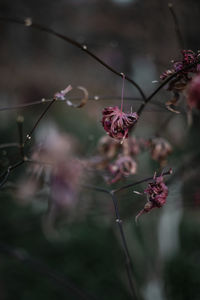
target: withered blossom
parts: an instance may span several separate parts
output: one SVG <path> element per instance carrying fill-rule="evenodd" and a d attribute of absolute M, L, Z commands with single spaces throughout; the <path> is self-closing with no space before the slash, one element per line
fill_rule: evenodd
<path fill-rule="evenodd" d="M 175 107 L 177 106 L 180 95 L 185 89 L 189 82 L 190 82 L 191 78 L 190 74 L 198 73 L 200 70 L 200 53 L 199 51 L 196 53 L 191 50 L 183 50 L 181 51 L 182 55 L 182 60 L 173 62 L 173 66 L 171 70 L 166 70 L 160 77 L 162 81 L 177 72 L 179 72 L 170 82 L 168 86 L 168 90 L 173 92 L 173 98 L 169 100 L 166 104 L 166 107 L 171 111 L 176 113 L 180 113 L 179 112 Z M 190 67 L 187 67 L 191 64 L 194 64 Z"/>
<path fill-rule="evenodd" d="M 130 130 L 138 120 L 138 116 L 136 112 L 130 113 L 125 113 L 117 106 L 113 107 L 110 107 L 104 108 L 103 113 L 102 111 L 103 116 L 102 120 L 102 124 L 105 130 L 111 137 L 122 141 L 128 137 L 128 134 Z"/>
<path fill-rule="evenodd" d="M 138 220 L 138 219 L 141 215 L 150 211 L 154 208 L 160 208 L 166 203 L 166 199 L 168 195 L 168 187 L 165 185 L 163 176 L 161 175 L 162 176 L 154 177 L 154 180 L 148 184 L 148 186 L 144 191 L 147 195 L 148 200 L 144 207 L 137 215 L 135 219 Z"/>
<path fill-rule="evenodd" d="M 171 145 L 166 139 L 158 137 L 151 139 L 149 145 L 150 143 L 150 147 L 151 155 L 152 159 L 157 161 L 159 162 L 161 166 L 164 166 L 166 164 L 168 155 L 171 154 L 172 150 L 172 146 Z"/>
<path fill-rule="evenodd" d="M 137 164 L 135 160 L 129 156 L 119 156 L 119 158 L 111 164 L 108 167 L 108 169 L 113 178 L 107 182 L 111 184 L 114 183 L 118 181 L 124 177 L 127 177 L 136 173 L 137 169 Z"/>
<path fill-rule="evenodd" d="M 189 78 L 189 73 L 195 73 L 199 72 L 200 68 L 200 53 L 199 51 L 196 53 L 191 50 L 182 50 L 181 52 L 182 56 L 182 60 L 178 61 L 172 61 L 173 64 L 172 69 L 167 70 L 161 74 L 160 79 L 163 80 L 167 78 L 176 72 L 181 72 L 176 75 L 176 78 L 180 79 L 181 78 L 185 78 L 187 81 Z M 195 64 L 188 68 L 186 67 L 189 65 L 191 64 Z"/>

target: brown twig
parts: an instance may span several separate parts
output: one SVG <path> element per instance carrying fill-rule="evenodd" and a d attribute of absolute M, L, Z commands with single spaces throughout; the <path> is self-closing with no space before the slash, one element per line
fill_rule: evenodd
<path fill-rule="evenodd" d="M 41 25 L 33 22 L 30 20 L 29 24 L 26 24 L 26 20 L 20 20 L 22 19 L 8 17 L 0 16 L 0 20 L 6 22 L 10 22 L 18 24 L 26 25 L 26 26 L 34 28 L 44 32 L 46 32 L 63 40 L 80 49 L 86 53 L 97 61 L 102 65 L 113 73 L 121 77 L 123 76 L 121 72 L 119 72 L 112 67 L 110 66 L 88 49 L 86 44 L 83 45 L 79 43 L 73 39 L 65 35 L 59 33 L 54 30 Z M 127 76 L 125 76 L 125 79 L 133 85 L 134 85 L 144 100 L 146 99 L 146 97 L 141 87 L 133 80 Z"/>
<path fill-rule="evenodd" d="M 143 104 L 141 104 L 140 108 L 139 108 L 137 113 L 139 114 L 137 115 L 141 115 L 143 111 L 146 106 L 157 93 L 169 82 L 175 77 L 182 72 L 187 70 L 194 66 L 195 65 L 199 63 L 200 63 L 200 57 L 199 59 L 192 63 L 187 65 L 187 66 L 180 70 L 174 73 L 161 83 L 149 97 L 147 98 L 146 99 Z"/>
<path fill-rule="evenodd" d="M 56 100 L 56 98 L 53 98 L 53 99 L 48 105 L 41 115 L 37 120 L 33 127 L 27 135 L 25 140 L 24 143 L 24 144 L 28 143 L 26 142 L 32 138 L 33 131 L 34 132 L 37 127 L 39 123 L 50 108 Z"/>
<path fill-rule="evenodd" d="M 185 45 L 182 33 L 181 32 L 180 27 L 177 16 L 172 3 L 168 3 L 168 7 L 172 16 L 175 28 L 175 30 L 177 38 L 178 44 L 180 49 L 184 49 L 185 47 Z"/>

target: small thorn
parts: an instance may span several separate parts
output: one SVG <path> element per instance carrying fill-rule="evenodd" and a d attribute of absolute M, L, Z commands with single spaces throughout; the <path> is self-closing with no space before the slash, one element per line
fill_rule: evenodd
<path fill-rule="evenodd" d="M 133 193 L 140 195 L 143 195 L 143 193 L 137 191 L 133 191 Z"/>

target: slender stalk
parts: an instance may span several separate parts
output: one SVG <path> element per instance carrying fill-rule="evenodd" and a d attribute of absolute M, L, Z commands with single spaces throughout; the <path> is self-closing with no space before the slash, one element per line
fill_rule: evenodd
<path fill-rule="evenodd" d="M 84 188 L 97 191 L 109 194 L 110 192 L 110 191 L 104 188 L 99 187 L 92 185 L 84 184 L 80 185 Z"/>
<path fill-rule="evenodd" d="M 0 188 L 6 183 L 9 177 L 11 171 L 15 169 L 21 165 L 26 161 L 22 160 L 12 165 L 8 166 L 7 170 L 0 175 L 0 178 L 3 178 L 1 182 L 0 183 Z"/>
<path fill-rule="evenodd" d="M 121 77 L 121 73 L 116 70 L 112 67 L 110 66 L 88 49 L 87 45 L 83 45 L 79 43 L 73 39 L 69 37 L 59 33 L 54 30 L 41 25 L 33 22 L 31 21 L 28 27 L 31 27 L 50 34 L 59 38 L 84 51 L 85 52 L 90 56 L 97 61 L 102 65 L 113 73 Z M 5 22 L 9 22 L 19 24 L 26 25 L 26 19 L 25 21 L 17 18 L 15 18 L 0 16 L 0 20 Z M 133 80 L 127 76 L 125 76 L 125 79 L 135 86 L 138 91 L 145 101 L 146 97 L 141 87 Z"/>
<path fill-rule="evenodd" d="M 18 116 L 17 121 L 19 136 L 19 145 L 20 153 L 23 160 L 24 157 L 24 150 L 23 135 L 23 126 L 24 118 L 22 116 Z"/>
<path fill-rule="evenodd" d="M 140 108 L 139 108 L 137 113 L 139 114 L 137 115 L 141 115 L 143 111 L 146 106 L 155 95 L 169 82 L 180 73 L 189 69 L 198 63 L 200 63 L 200 57 L 198 60 L 193 63 L 189 64 L 181 70 L 180 70 L 176 72 L 170 76 L 159 85 L 151 95 L 147 98 L 146 99 L 143 104 L 141 104 Z"/>
<path fill-rule="evenodd" d="M 174 9 L 174 7 L 172 3 L 170 3 L 169 2 L 168 7 L 172 16 L 175 28 L 175 32 L 176 32 L 177 39 L 179 46 L 180 49 L 184 49 L 185 47 L 185 45 L 182 33 L 181 32 L 180 27 L 176 13 Z"/>
<path fill-rule="evenodd" d="M 24 143 L 24 144 L 28 143 L 26 142 L 31 139 L 33 133 L 37 127 L 39 123 L 50 108 L 56 100 L 56 98 L 53 98 L 53 99 L 48 105 L 44 111 L 41 115 L 36 122 L 33 127 L 27 135 L 25 140 Z"/>
<path fill-rule="evenodd" d="M 6 143 L 4 144 L 0 144 L 0 149 L 9 148 L 10 148 L 14 147 L 19 148 L 19 144 L 17 143 Z"/>
<path fill-rule="evenodd" d="M 118 207 L 118 202 L 116 197 L 112 191 L 111 190 L 110 194 L 112 198 L 114 208 L 115 212 L 116 222 L 118 226 L 122 243 L 125 258 L 127 274 L 129 283 L 129 285 L 133 300 L 134 299 L 138 299 L 138 292 L 136 291 L 136 287 L 133 278 L 133 267 L 130 254 L 129 251 L 128 246 L 124 232 L 121 217 L 120 219 L 120 215 Z"/>
<path fill-rule="evenodd" d="M 121 100 L 121 113 L 123 109 L 124 97 L 124 83 L 125 79 L 124 81 L 125 77 L 124 73 L 122 73 L 122 85 Z"/>
<path fill-rule="evenodd" d="M 113 190 L 112 191 L 113 194 L 117 193 L 125 189 L 135 186 L 144 182 L 146 182 L 154 179 L 154 175 L 153 177 L 149 177 L 138 181 L 127 185 L 125 185 L 117 189 Z M 163 175 L 163 176 L 172 174 L 172 169 L 169 169 L 169 170 L 161 174 Z"/>
<path fill-rule="evenodd" d="M 0 107 L 0 111 L 4 111 L 20 109 L 24 109 L 28 107 L 29 107 L 46 103 L 50 102 L 54 99 L 44 99 L 32 102 L 24 103 L 16 105 L 10 106 Z M 88 100 L 92 101 L 111 100 L 121 100 L 121 96 L 100 96 L 96 95 L 94 96 L 89 98 Z M 128 97 L 124 97 L 124 100 L 137 101 L 143 101 L 143 99 L 139 98 Z M 77 97 L 73 97 L 69 99 L 71 100 L 69 101 L 79 100 L 81 99 Z M 57 104 L 58 102 L 61 103 L 66 104 L 66 102 L 62 100 L 58 99 L 56 100 Z M 160 105 L 160 103 L 155 102 L 154 104 L 156 105 Z"/>

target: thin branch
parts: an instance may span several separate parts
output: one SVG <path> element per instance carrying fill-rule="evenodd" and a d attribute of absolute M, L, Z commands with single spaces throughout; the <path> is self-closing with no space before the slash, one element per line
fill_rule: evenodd
<path fill-rule="evenodd" d="M 20 161 L 12 165 L 8 166 L 7 170 L 0 175 L 0 178 L 3 178 L 1 182 L 0 183 L 0 188 L 6 183 L 9 177 L 11 171 L 15 169 L 19 166 L 23 164 L 25 161 L 23 160 Z"/>
<path fill-rule="evenodd" d="M 50 108 L 52 105 L 56 100 L 56 98 L 53 98 L 53 99 L 48 105 L 44 111 L 41 115 L 36 122 L 33 127 L 27 135 L 25 140 L 24 143 L 24 144 L 28 143 L 26 142 L 31 139 L 33 133 L 37 127 L 39 123 L 44 116 Z"/>
<path fill-rule="evenodd" d="M 154 179 L 154 175 L 153 177 L 149 177 L 138 181 L 127 185 L 125 185 L 117 189 L 113 190 L 112 191 L 113 194 L 117 193 L 125 189 L 135 186 L 144 182 L 146 182 Z M 166 175 L 170 175 L 172 174 L 172 170 L 171 167 L 166 173 L 165 171 L 162 175 L 164 176 Z"/>
<path fill-rule="evenodd" d="M 177 16 L 172 3 L 170 3 L 169 2 L 168 7 L 172 16 L 175 28 L 175 32 L 176 32 L 177 39 L 179 46 L 180 49 L 184 49 L 185 47 L 185 45 L 182 33 L 181 32 L 180 27 Z"/>
<path fill-rule="evenodd" d="M 49 278 L 56 284 L 59 286 L 61 286 L 65 289 L 68 294 L 70 290 L 79 299 L 89 300 L 92 299 L 96 299 L 96 297 L 94 297 L 85 293 L 85 292 L 81 290 L 64 275 L 62 275 L 52 269 L 47 265 L 43 262 L 37 259 L 32 257 L 24 250 L 14 248 L 4 243 L 0 242 L 0 252 L 3 253 L 7 254 L 15 258 L 21 262 L 23 264 L 25 264 L 29 266 L 33 269 L 38 273 L 42 274 Z"/>
<path fill-rule="evenodd" d="M 24 150 L 23 135 L 23 126 L 24 118 L 22 116 L 18 116 L 17 121 L 19 136 L 19 145 L 20 153 L 23 160 L 24 157 Z"/>
<path fill-rule="evenodd" d="M 96 186 L 92 185 L 84 184 L 82 184 L 81 187 L 88 189 L 97 191 L 105 193 L 110 194 L 110 190 Z"/>
<path fill-rule="evenodd" d="M 37 101 L 20 104 L 11 106 L 0 107 L 0 111 L 14 110 L 19 109 L 24 109 L 28 107 L 29 107 L 46 103 L 50 102 L 54 99 L 44 99 L 44 98 L 42 99 Z M 87 99 L 91 101 L 108 100 L 119 100 L 121 99 L 120 96 L 100 96 L 96 95 Z M 139 98 L 128 97 L 124 97 L 124 100 L 139 101 L 143 101 L 143 99 Z M 80 98 L 78 97 L 73 97 L 69 99 L 72 101 L 80 100 Z M 56 100 L 57 104 L 59 102 L 65 104 L 67 103 L 63 100 L 59 99 Z M 156 102 L 153 104 L 158 104 L 158 105 L 160 104 Z"/>
<path fill-rule="evenodd" d="M 118 226 L 122 243 L 126 262 L 126 267 L 129 284 L 131 292 L 133 299 L 138 299 L 138 292 L 136 292 L 136 289 L 135 284 L 133 280 L 133 267 L 130 254 L 129 251 L 128 246 L 124 232 L 121 217 L 120 219 L 120 215 L 118 207 L 118 202 L 116 197 L 112 191 L 111 190 L 110 194 L 112 198 L 115 213 L 116 221 L 116 222 Z"/>
<path fill-rule="evenodd" d="M 17 18 L 6 17 L 0 16 L 0 20 L 6 22 L 11 22 L 13 23 L 25 25 L 29 27 L 32 27 L 41 31 L 46 32 L 61 39 L 82 50 L 97 61 L 102 65 L 113 73 L 121 77 L 123 77 L 122 76 L 121 72 L 116 71 L 113 67 L 110 66 L 88 49 L 86 44 L 83 45 L 79 43 L 73 39 L 69 37 L 59 33 L 54 30 L 41 25 L 30 21 L 30 24 L 26 25 L 26 19 L 25 21 Z M 141 87 L 133 80 L 127 76 L 125 76 L 125 79 L 135 86 L 138 91 L 145 101 L 146 97 Z"/>
<path fill-rule="evenodd" d="M 0 144 L 0 149 L 9 148 L 15 147 L 19 148 L 19 144 L 17 143 L 7 143 L 3 144 Z"/>
<path fill-rule="evenodd" d="M 146 106 L 155 95 L 169 82 L 180 73 L 189 69 L 195 65 L 199 63 L 200 63 L 200 58 L 198 59 L 194 62 L 190 64 L 189 64 L 181 70 L 178 71 L 174 73 L 161 83 L 149 97 L 147 98 L 146 99 L 143 104 L 142 103 L 137 113 L 139 114 L 137 115 L 141 115 L 143 111 Z"/>

